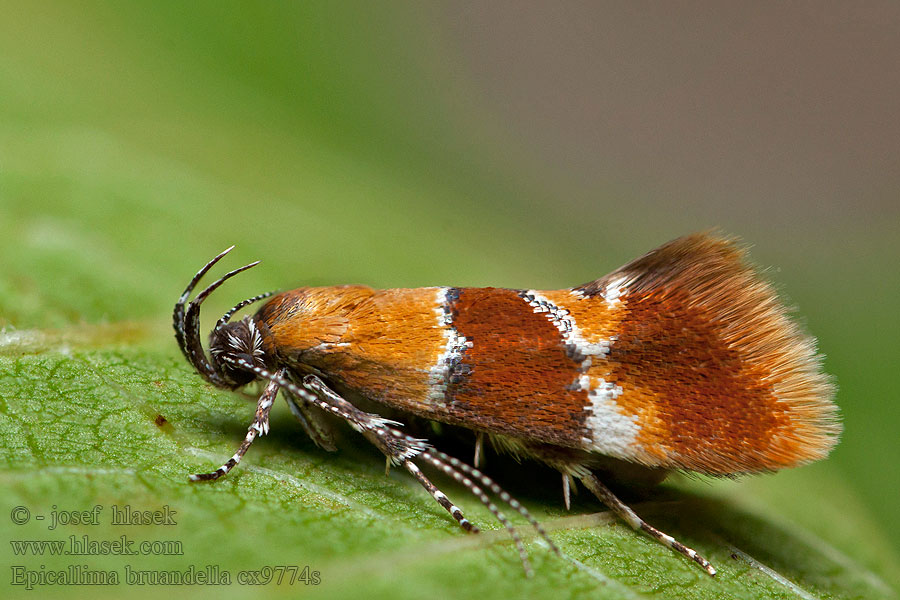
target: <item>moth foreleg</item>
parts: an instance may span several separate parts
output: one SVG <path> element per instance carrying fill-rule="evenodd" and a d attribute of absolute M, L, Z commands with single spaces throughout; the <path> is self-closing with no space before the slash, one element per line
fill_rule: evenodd
<path fill-rule="evenodd" d="M 279 390 L 281 386 L 274 381 L 270 381 L 267 385 L 257 401 L 257 408 L 254 419 L 249 427 L 245 438 L 233 456 L 224 464 L 215 471 L 211 472 L 191 475 L 189 479 L 193 481 L 203 481 L 214 480 L 225 475 L 239 463 L 257 436 L 267 434 L 269 430 L 269 413 Z M 283 369 L 277 372 L 279 376 L 283 377 L 285 373 Z"/>

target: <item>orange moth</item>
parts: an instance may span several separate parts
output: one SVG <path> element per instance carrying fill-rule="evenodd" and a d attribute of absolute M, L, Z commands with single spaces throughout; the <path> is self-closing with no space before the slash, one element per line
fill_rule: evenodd
<path fill-rule="evenodd" d="M 841 433 L 832 381 L 822 370 L 814 341 L 792 321 L 773 290 L 746 261 L 744 250 L 730 239 L 713 234 L 694 234 L 671 241 L 600 279 L 566 290 L 434 287 L 378 290 L 363 286 L 307 287 L 276 294 L 263 294 L 241 302 L 220 319 L 211 333 L 209 355 L 202 347 L 199 329 L 199 306 L 222 282 L 257 263 L 231 271 L 187 302 L 200 278 L 231 249 L 214 258 L 194 277 L 175 306 L 174 321 L 177 341 L 188 360 L 208 382 L 233 390 L 257 379 L 267 382 L 248 433 L 236 454 L 215 472 L 192 476 L 194 480 L 217 479 L 236 465 L 257 436 L 268 432 L 268 412 L 280 390 L 307 433 L 323 448 L 334 450 L 323 413 L 342 418 L 384 452 L 392 464 L 405 467 L 466 530 L 478 531 L 416 465 L 425 464 L 452 476 L 482 501 L 513 535 L 527 572 L 531 571 L 518 533 L 489 498 L 492 493 L 528 519 L 553 549 L 557 548 L 527 510 L 476 467 L 484 435 L 498 449 L 543 462 L 561 473 L 566 505 L 572 480 L 578 480 L 626 522 L 701 565 L 711 576 L 716 571 L 704 557 L 643 521 L 602 483 L 596 472 L 619 463 L 657 479 L 674 470 L 724 476 L 774 471 L 825 458 Z M 477 440 L 475 467 L 438 451 L 431 442 L 401 433 L 400 424 L 359 408 L 359 398 L 403 414 L 468 428 Z M 256 314 L 231 322 L 236 310 L 265 299 Z"/>

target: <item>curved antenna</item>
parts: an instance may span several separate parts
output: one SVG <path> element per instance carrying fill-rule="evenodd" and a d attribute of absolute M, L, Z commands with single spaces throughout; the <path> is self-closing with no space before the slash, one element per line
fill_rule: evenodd
<path fill-rule="evenodd" d="M 199 281 L 218 261 L 235 247 L 232 246 L 215 257 L 204 266 L 192 279 L 174 307 L 173 322 L 176 339 L 185 357 L 206 380 L 219 387 L 232 387 L 234 382 L 211 363 L 202 347 L 199 326 L 199 316 L 200 304 L 214 291 L 226 281 L 235 275 L 257 265 L 259 261 L 254 262 L 229 272 L 211 284 L 197 295 L 190 303 L 185 311 L 185 303 Z"/>
<path fill-rule="evenodd" d="M 185 327 L 185 314 L 184 307 L 187 300 L 196 285 L 199 281 L 215 264 L 236 246 L 232 245 L 211 260 L 199 271 L 194 276 L 175 305 L 173 315 L 173 324 L 175 331 L 175 336 L 179 346 L 186 358 L 190 361 L 190 357 L 188 354 Z"/>
<path fill-rule="evenodd" d="M 244 300 L 237 304 L 224 314 L 217 322 L 214 329 L 217 330 L 226 324 L 237 311 L 248 305 L 269 297 L 275 294 L 275 291 L 270 291 Z"/>

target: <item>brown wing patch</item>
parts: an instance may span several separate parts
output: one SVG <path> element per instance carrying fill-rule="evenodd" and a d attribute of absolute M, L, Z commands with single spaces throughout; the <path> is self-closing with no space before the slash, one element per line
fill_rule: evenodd
<path fill-rule="evenodd" d="M 447 392 L 447 409 L 454 419 L 488 431 L 571 446 L 580 446 L 587 402 L 586 391 L 571 389 L 578 376 L 578 363 L 568 356 L 558 329 L 542 315 L 536 314 L 517 291 L 497 288 L 463 288 L 451 306 L 454 326 L 472 345 L 464 354 Z"/>
<path fill-rule="evenodd" d="M 758 365 L 747 364 L 739 351 L 724 342 L 709 319 L 685 298 L 673 293 L 665 298 L 648 295 L 634 297 L 628 294 L 627 307 L 618 337 L 609 354 L 610 378 L 624 389 L 617 402 L 626 414 L 639 414 L 640 432 L 636 441 L 651 453 L 665 454 L 668 461 L 676 460 L 689 469 L 717 472 L 754 471 L 764 469 L 771 460 L 768 452 L 770 441 L 791 424 L 786 405 L 778 401 L 773 388 Z"/>

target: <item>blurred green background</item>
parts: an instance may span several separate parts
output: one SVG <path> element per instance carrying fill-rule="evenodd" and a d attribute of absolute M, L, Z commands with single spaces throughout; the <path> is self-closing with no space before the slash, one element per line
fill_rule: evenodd
<path fill-rule="evenodd" d="M 310 284 L 366 283 L 380 288 L 443 284 L 552 288 L 583 284 L 672 237 L 715 226 L 742 237 L 814 335 L 837 382 L 845 434 L 828 462 L 754 482 L 768 499 L 808 491 L 810 504 L 840 494 L 877 540 L 855 555 L 890 580 L 900 528 L 900 411 L 897 406 L 900 287 L 900 119 L 895 118 L 900 82 L 900 8 L 895 4 L 841 7 L 730 5 L 482 3 L 368 3 L 170 2 L 136 3 L 2 2 L 0 25 L 0 320 L 6 369 L 19 369 L 21 358 L 98 347 L 105 365 L 132 346 L 145 349 L 181 377 L 189 376 L 168 331 L 171 307 L 190 275 L 218 250 L 238 244 L 230 263 L 264 261 L 211 301 L 207 317 L 258 291 Z M 53 463 L 47 453 L 14 451 L 7 437 L 7 472 Z M 33 379 L 4 372 L 4 423 L 11 432 L 17 386 Z M 247 412 L 227 431 L 222 448 L 237 442 Z M 818 535 L 840 537 L 841 523 L 819 523 Z"/>

